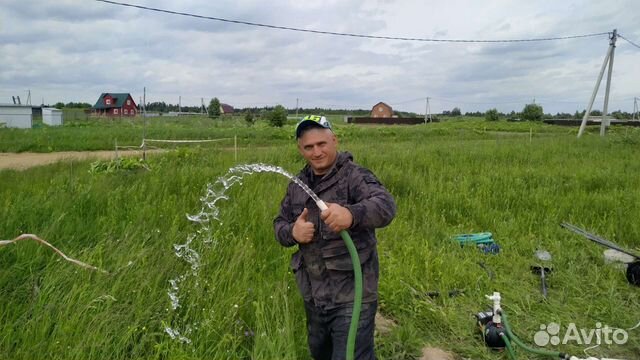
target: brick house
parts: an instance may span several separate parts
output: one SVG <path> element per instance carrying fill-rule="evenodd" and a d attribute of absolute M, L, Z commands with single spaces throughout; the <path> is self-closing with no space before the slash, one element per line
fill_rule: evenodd
<path fill-rule="evenodd" d="M 374 118 L 390 118 L 393 116 L 393 112 L 392 107 L 383 102 L 380 102 L 373 106 L 373 107 L 371 111 L 371 117 Z"/>
<path fill-rule="evenodd" d="M 92 113 L 97 116 L 106 116 L 110 117 L 121 116 L 136 116 L 138 111 L 137 106 L 129 93 L 102 93 L 92 109 Z"/>

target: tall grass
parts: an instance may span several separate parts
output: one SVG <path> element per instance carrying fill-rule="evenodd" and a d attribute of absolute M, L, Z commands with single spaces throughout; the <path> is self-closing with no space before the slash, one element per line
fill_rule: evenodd
<path fill-rule="evenodd" d="M 263 145 L 289 140 L 293 138 L 290 124 L 283 128 L 268 128 L 267 124 L 262 121 L 253 126 L 248 126 L 238 117 L 216 119 L 194 116 L 195 117 L 149 118 L 145 121 L 142 117 L 130 118 L 104 118 L 96 119 L 92 118 L 88 121 L 67 121 L 64 126 L 52 127 L 44 125 L 31 129 L 0 129 L 0 152 L 44 152 L 67 151 L 109 150 L 114 149 L 116 142 L 121 146 L 125 145 L 134 146 L 140 145 L 145 131 L 147 139 L 216 139 L 227 138 L 232 139 L 237 136 L 240 147 L 255 144 Z M 233 140 L 223 143 L 224 146 L 233 146 Z"/>
<path fill-rule="evenodd" d="M 89 118 L 85 120 L 70 120 L 60 127 L 52 127 L 42 124 L 32 129 L 16 129 L 0 128 L 0 152 L 41 152 L 107 150 L 114 149 L 116 142 L 121 146 L 126 145 L 135 146 L 141 144 L 144 132 L 147 139 L 217 139 L 237 137 L 239 146 L 268 146 L 289 144 L 294 138 L 294 128 L 296 121 L 292 118 L 281 128 L 272 128 L 263 119 L 248 127 L 241 116 L 227 117 L 216 119 L 198 116 L 187 117 L 156 117 L 145 120 L 141 117 L 129 118 Z M 423 141 L 424 137 L 449 139 L 453 136 L 459 138 L 485 138 L 486 136 L 506 133 L 510 136 L 528 136 L 530 131 L 534 131 L 536 136 L 562 135 L 575 130 L 570 130 L 537 123 L 517 123 L 453 120 L 442 123 L 429 124 L 421 132 L 406 131 L 407 126 L 377 126 L 373 125 L 359 126 L 344 123 L 340 116 L 329 116 L 339 135 L 344 135 L 345 141 L 355 138 L 360 139 L 373 133 L 391 140 L 401 136 L 405 140 Z M 221 143 L 226 147 L 234 143 L 230 141 Z"/>
<path fill-rule="evenodd" d="M 365 127 L 337 124 L 342 149 L 352 152 L 357 162 L 372 169 L 396 198 L 399 214 L 390 226 L 378 232 L 381 268 L 380 311 L 399 324 L 389 335 L 376 337 L 379 359 L 411 359 L 427 344 L 444 348 L 471 359 L 506 359 L 505 355 L 484 349 L 471 315 L 489 307 L 484 295 L 498 290 L 517 334 L 531 344 L 540 324 L 575 322 L 578 328 L 594 329 L 596 322 L 629 329 L 640 321 L 638 289 L 627 284 L 622 270 L 602 263 L 602 248 L 559 227 L 561 221 L 574 223 L 631 249 L 640 246 L 640 212 L 638 131 L 616 129 L 604 140 L 591 133 L 578 141 L 570 130 L 533 124 L 533 138 L 529 140 L 529 125 L 479 122 L 453 122 L 422 126 Z M 288 266 L 292 249 L 283 249 L 274 239 L 272 223 L 287 185 L 284 177 L 260 173 L 246 178 L 243 185 L 230 189 L 230 200 L 222 203 L 222 222 L 211 229 L 213 243 L 195 245 L 203 258 L 199 276 L 183 284 L 181 306 L 174 311 L 167 296 L 168 280 L 188 270 L 188 265 L 175 256 L 172 247 L 200 229 L 184 216 L 198 211 L 206 185 L 236 164 L 231 151 L 193 148 L 150 157 L 150 170 L 90 175 L 88 162 L 68 162 L 22 171 L 0 171 L 0 238 L 9 239 L 26 232 L 37 234 L 72 257 L 110 271 L 110 276 L 85 270 L 61 260 L 48 250 L 28 241 L 0 249 L 0 359 L 119 359 L 142 358 L 167 359 L 308 359 L 302 303 Z M 296 172 L 303 164 L 290 138 L 291 124 L 286 129 L 188 126 L 180 133 L 176 124 L 158 126 L 159 136 L 218 136 L 226 131 L 256 134 L 240 152 L 238 163 L 266 162 Z M 499 255 L 486 255 L 471 247 L 461 248 L 450 239 L 456 233 L 491 231 L 502 249 Z M 529 271 L 538 247 L 552 252 L 554 272 L 549 276 L 549 299 L 542 300 L 538 278 Z M 640 351 L 639 329 L 630 331 L 627 345 L 602 345 L 589 353 L 634 359 Z M 83 147 L 74 128 L 62 128 L 52 145 Z M 164 331 L 165 324 L 190 330 L 191 345 L 172 340 Z M 103 134 L 127 130 L 127 124 L 84 127 Z M 462 296 L 431 298 L 426 292 L 455 290 L 463 290 Z M 580 355 L 584 346 L 572 344 L 556 348 Z M 495 274 L 494 279 L 477 263 L 481 262 Z M 519 351 L 519 359 L 536 358 Z M 141 128 L 131 125 L 132 135 Z"/>

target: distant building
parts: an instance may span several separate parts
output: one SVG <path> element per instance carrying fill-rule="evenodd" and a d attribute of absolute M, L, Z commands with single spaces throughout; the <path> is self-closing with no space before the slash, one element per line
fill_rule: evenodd
<path fill-rule="evenodd" d="M 220 105 L 220 114 L 222 115 L 233 114 L 234 112 L 234 108 L 230 105 L 222 103 Z"/>
<path fill-rule="evenodd" d="M 383 102 L 380 102 L 374 105 L 368 117 L 359 116 L 355 117 L 345 117 L 345 121 L 349 123 L 360 124 L 382 124 L 386 125 L 397 124 L 411 125 L 418 124 L 422 124 L 426 122 L 425 117 L 402 117 L 398 114 L 394 114 L 393 109 L 387 104 Z"/>
<path fill-rule="evenodd" d="M 43 123 L 52 126 L 59 126 L 63 125 L 63 114 L 62 110 L 57 109 L 53 108 L 42 108 L 42 115 Z"/>
<path fill-rule="evenodd" d="M 32 128 L 33 117 L 33 113 L 32 106 L 28 105 L 12 104 L 0 104 L 0 127 L 17 128 L 25 128 L 29 129 Z"/>
<path fill-rule="evenodd" d="M 371 111 L 371 117 L 374 118 L 390 118 L 393 116 L 393 112 L 392 107 L 383 102 L 380 102 L 373 106 L 373 107 Z"/>
<path fill-rule="evenodd" d="M 106 116 L 110 117 L 121 116 L 137 116 L 137 106 L 129 93 L 102 93 L 92 109 L 92 114 L 99 116 Z"/>

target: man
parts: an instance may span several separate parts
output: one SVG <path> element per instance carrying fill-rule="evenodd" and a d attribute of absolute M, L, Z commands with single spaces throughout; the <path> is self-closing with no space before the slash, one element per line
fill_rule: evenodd
<path fill-rule="evenodd" d="M 276 237 L 282 245 L 287 247 L 298 245 L 299 249 L 292 257 L 291 266 L 304 301 L 307 319 L 308 341 L 311 354 L 315 360 L 345 359 L 347 337 L 352 314 L 355 285 L 351 258 L 339 232 L 345 229 L 349 232 L 357 249 L 363 273 L 363 299 L 355 346 L 355 359 L 375 359 L 374 346 L 374 322 L 377 305 L 379 269 L 375 229 L 388 225 L 395 215 L 396 207 L 393 197 L 370 171 L 355 164 L 351 154 L 337 151 L 338 141 L 327 120 L 320 116 L 306 116 L 296 127 L 298 150 L 307 162 L 298 177 L 314 191 L 327 205 L 328 209 L 321 213 L 312 198 L 294 183 L 290 183 L 274 225 Z"/>

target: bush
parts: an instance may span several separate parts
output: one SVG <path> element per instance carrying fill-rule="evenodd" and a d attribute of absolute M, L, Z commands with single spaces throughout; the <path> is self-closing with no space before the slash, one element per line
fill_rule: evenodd
<path fill-rule="evenodd" d="M 220 102 L 218 98 L 214 97 L 210 102 L 208 109 L 209 117 L 213 118 L 217 118 L 221 116 L 220 107 Z"/>
<path fill-rule="evenodd" d="M 253 114 L 251 111 L 247 111 L 245 114 L 244 119 L 246 123 L 248 126 L 252 126 L 255 122 L 255 119 Z"/>
<path fill-rule="evenodd" d="M 89 173 L 94 175 L 103 173 L 110 174 L 120 171 L 129 171 L 145 169 L 146 170 L 151 170 L 148 166 L 144 161 L 144 160 L 132 157 L 125 158 L 120 158 L 113 160 L 101 160 L 91 163 Z"/>
<path fill-rule="evenodd" d="M 496 108 L 488 110 L 485 113 L 485 119 L 488 121 L 498 121 L 499 119 L 499 114 Z"/>
<path fill-rule="evenodd" d="M 287 117 L 287 110 L 281 105 L 277 105 L 272 111 L 268 113 L 267 118 L 269 122 L 270 125 L 274 127 L 281 127 L 286 123 Z"/>
<path fill-rule="evenodd" d="M 537 104 L 527 104 L 524 108 L 522 112 L 522 118 L 523 120 L 532 121 L 541 121 L 543 118 L 544 114 L 542 106 L 541 106 Z"/>

